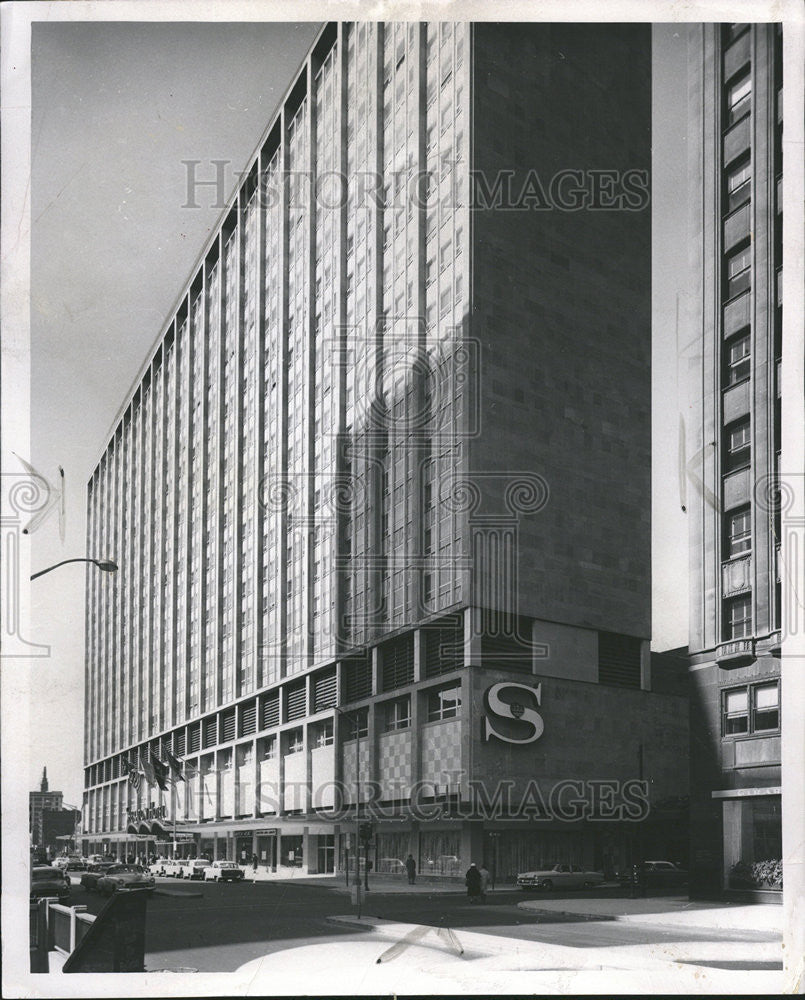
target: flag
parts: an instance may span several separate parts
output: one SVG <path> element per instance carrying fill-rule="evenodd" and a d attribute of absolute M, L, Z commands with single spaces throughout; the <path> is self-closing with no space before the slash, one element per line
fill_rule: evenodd
<path fill-rule="evenodd" d="M 139 791 L 141 784 L 141 776 L 139 772 L 128 760 L 124 759 L 122 762 L 123 769 L 128 775 L 128 779 L 132 786 L 138 791 Z"/>
<path fill-rule="evenodd" d="M 170 751 L 166 749 L 164 752 L 174 780 L 185 780 L 182 768 L 182 762 Z"/>
<path fill-rule="evenodd" d="M 168 778 L 169 770 L 166 764 L 161 760 L 157 758 L 154 758 L 151 763 L 152 765 L 156 782 L 162 790 L 167 790 L 168 786 Z"/>
<path fill-rule="evenodd" d="M 145 759 L 142 763 L 142 769 L 149 786 L 153 786 L 157 783 L 154 768 L 152 762 Z"/>

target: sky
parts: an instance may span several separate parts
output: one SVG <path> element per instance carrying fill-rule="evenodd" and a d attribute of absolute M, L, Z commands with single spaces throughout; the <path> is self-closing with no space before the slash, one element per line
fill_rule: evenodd
<path fill-rule="evenodd" d="M 125 24 L 101 23 L 35 23 L 32 36 L 31 315 L 31 463 L 49 479 L 63 465 L 66 479 L 66 532 L 63 544 L 53 517 L 32 535 L 31 571 L 85 552 L 85 488 L 116 415 L 220 214 L 207 188 L 196 198 L 199 208 L 187 208 L 185 160 L 200 160 L 199 177 L 212 176 L 211 160 L 227 160 L 226 195 L 236 187 L 235 171 L 245 166 L 317 30 L 317 24 Z M 685 298 L 685 26 L 672 24 L 654 29 L 653 295 L 654 436 L 653 539 L 654 583 L 654 649 L 684 645 L 687 631 L 687 539 L 677 479 L 677 425 L 684 401 L 677 379 L 677 304 Z M 32 689 L 28 787 L 36 787 L 44 765 L 52 787 L 64 791 L 66 801 L 80 805 L 83 761 L 84 565 L 62 567 L 33 583 L 31 626 L 37 642 L 49 645 L 51 654 L 37 663 Z"/>

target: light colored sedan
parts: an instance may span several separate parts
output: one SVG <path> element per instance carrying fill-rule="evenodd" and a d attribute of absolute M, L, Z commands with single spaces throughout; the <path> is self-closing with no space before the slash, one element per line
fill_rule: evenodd
<path fill-rule="evenodd" d="M 224 860 L 220 860 L 214 862 L 204 869 L 203 879 L 211 881 L 240 881 L 244 879 L 244 872 L 235 862 Z"/>
<path fill-rule="evenodd" d="M 558 863 L 549 868 L 521 873 L 517 876 L 517 886 L 526 891 L 576 888 L 597 886 L 604 882 L 604 875 L 599 872 L 588 871 L 576 865 Z"/>
<path fill-rule="evenodd" d="M 196 879 L 204 879 L 204 870 L 212 864 L 208 859 L 202 858 L 196 858 L 194 859 L 186 859 L 180 865 L 177 874 L 179 878 Z"/>
<path fill-rule="evenodd" d="M 133 864 L 119 864 L 111 867 L 102 877 L 97 880 L 96 887 L 100 893 L 110 895 L 118 891 L 139 889 L 153 891 L 155 886 L 155 879 L 146 869 L 139 865 Z"/>

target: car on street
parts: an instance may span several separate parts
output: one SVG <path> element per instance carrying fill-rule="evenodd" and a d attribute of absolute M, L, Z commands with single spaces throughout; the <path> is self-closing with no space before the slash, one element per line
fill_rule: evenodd
<path fill-rule="evenodd" d="M 203 858 L 185 859 L 180 865 L 177 874 L 179 878 L 196 879 L 203 879 L 205 870 L 212 863 L 207 859 Z"/>
<path fill-rule="evenodd" d="M 597 886 L 604 882 L 604 876 L 602 872 L 588 871 L 578 865 L 559 863 L 542 869 L 518 873 L 517 878 L 517 886 L 524 891 L 549 891 L 553 889 L 563 889 L 589 887 Z"/>
<path fill-rule="evenodd" d="M 88 864 L 87 860 L 81 857 L 77 857 L 73 856 L 68 858 L 66 868 L 68 871 L 79 870 L 84 870 Z"/>
<path fill-rule="evenodd" d="M 646 860 L 640 867 L 640 879 L 648 889 L 678 888 L 688 884 L 689 876 L 688 871 L 676 863 L 666 860 Z M 623 884 L 630 884 L 634 878 L 633 868 L 628 868 L 617 873 L 618 880 Z"/>
<path fill-rule="evenodd" d="M 70 898 L 70 884 L 66 881 L 64 872 L 52 866 L 36 866 L 31 869 L 30 900 L 34 901 L 48 897 L 58 898 L 60 903 L 68 903 Z"/>
<path fill-rule="evenodd" d="M 116 865 L 111 862 L 98 862 L 89 864 L 86 871 L 81 875 L 80 884 L 82 888 L 89 892 L 96 891 L 98 880 Z"/>
<path fill-rule="evenodd" d="M 203 879 L 206 881 L 242 881 L 245 876 L 243 869 L 238 866 L 235 862 L 224 860 L 219 860 L 213 862 L 206 867 L 203 872 Z"/>
<path fill-rule="evenodd" d="M 96 887 L 101 894 L 111 895 L 118 891 L 124 890 L 143 889 L 153 891 L 155 884 L 155 879 L 145 868 L 136 864 L 114 864 L 97 880 Z"/>

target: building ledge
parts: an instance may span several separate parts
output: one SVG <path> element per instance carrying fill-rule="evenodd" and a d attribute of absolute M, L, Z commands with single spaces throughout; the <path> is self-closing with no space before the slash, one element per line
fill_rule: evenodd
<path fill-rule="evenodd" d="M 756 659 L 754 638 L 745 638 L 722 643 L 716 647 L 715 654 L 716 661 L 722 669 L 732 669 L 748 665 Z"/>

